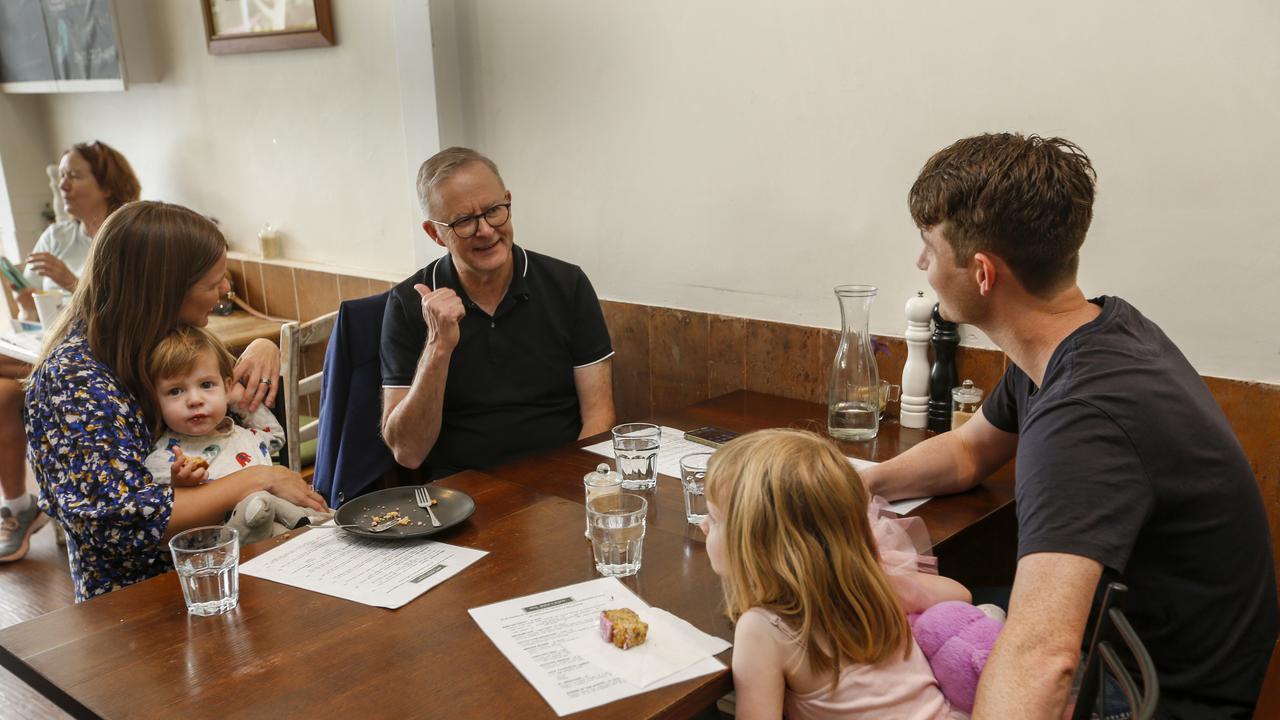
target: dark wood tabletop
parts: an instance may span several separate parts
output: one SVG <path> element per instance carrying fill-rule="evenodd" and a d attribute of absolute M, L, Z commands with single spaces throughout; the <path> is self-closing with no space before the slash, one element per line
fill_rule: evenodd
<path fill-rule="evenodd" d="M 592 439 L 482 472 L 469 470 L 438 482 L 471 495 L 478 506 L 472 518 L 437 539 L 490 552 L 466 570 L 396 611 L 377 608 L 242 575 L 239 608 L 219 617 L 188 617 L 176 577 L 170 573 L 0 631 L 0 663 L 76 718 L 172 717 L 416 717 L 551 718 L 555 713 L 472 621 L 467 609 L 596 578 L 589 543 L 583 536 L 582 476 L 602 459 L 579 449 Z M 719 583 L 706 558 L 701 532 L 686 523 L 679 482 L 664 476 L 653 493 L 641 572 L 622 581 L 648 603 L 674 613 L 707 632 L 732 640 L 732 627 L 722 613 Z M 944 568 L 989 565 L 996 544 L 1010 544 L 1002 518 L 1012 513 L 1012 483 L 1007 470 L 984 487 L 962 495 L 932 500 L 917 511 L 927 522 Z M 740 431 L 776 426 L 804 426 L 822 417 L 822 406 L 739 391 L 654 420 L 681 429 L 714 424 Z M 727 671 L 651 691 L 575 715 L 594 718 L 687 718 L 732 688 Z M 844 445 L 847 453 L 874 459 L 888 458 L 926 436 L 889 423 L 875 442 Z M 246 560 L 289 539 L 285 536 L 243 549 Z M 732 650 L 719 656 L 727 665 Z"/>

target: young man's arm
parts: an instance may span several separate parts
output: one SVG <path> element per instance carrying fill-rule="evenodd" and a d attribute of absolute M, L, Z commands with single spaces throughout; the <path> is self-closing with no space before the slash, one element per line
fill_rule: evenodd
<path fill-rule="evenodd" d="M 970 489 L 1013 457 L 1017 449 L 1018 435 L 997 429 L 981 413 L 977 413 L 958 430 L 943 433 L 918 444 L 899 456 L 859 472 L 869 491 L 890 500 L 957 493 Z"/>
<path fill-rule="evenodd" d="M 1007 620 L 983 671 L 976 698 L 973 718 L 1031 718 L 1060 719 L 1068 702 L 1072 679 L 1080 658 L 1082 642 L 1091 605 L 1102 570 L 1101 563 L 1081 556 L 1059 553 L 1034 553 L 1024 556 L 1018 563 Z"/>

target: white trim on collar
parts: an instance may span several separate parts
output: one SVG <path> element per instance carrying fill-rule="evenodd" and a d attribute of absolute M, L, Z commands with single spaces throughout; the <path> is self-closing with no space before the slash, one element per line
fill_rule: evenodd
<path fill-rule="evenodd" d="M 527 277 L 527 275 L 529 264 L 527 253 L 523 247 L 517 246 L 517 247 L 521 252 L 524 259 L 524 268 L 522 273 L 522 277 Z"/>

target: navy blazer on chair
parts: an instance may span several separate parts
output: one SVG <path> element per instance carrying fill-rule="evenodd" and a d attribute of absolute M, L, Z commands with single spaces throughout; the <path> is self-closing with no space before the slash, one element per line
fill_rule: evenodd
<path fill-rule="evenodd" d="M 380 349 L 382 321 L 388 293 L 342 302 L 325 357 L 314 481 L 315 490 L 326 497 L 331 507 L 336 508 L 368 487 L 396 464 L 392 453 L 380 435 L 381 405 L 381 386 Z"/>

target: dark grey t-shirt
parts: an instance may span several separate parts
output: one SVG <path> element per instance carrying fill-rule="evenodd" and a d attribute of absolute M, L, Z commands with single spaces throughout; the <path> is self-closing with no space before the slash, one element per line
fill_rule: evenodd
<path fill-rule="evenodd" d="M 1067 553 L 1092 558 L 1104 566 L 1103 583 L 1115 579 L 1130 586 L 1125 612 L 1153 657 L 1160 677 L 1162 717 L 1233 717 L 1253 706 L 1277 635 L 1277 595 L 1268 524 L 1253 471 L 1221 409 L 1182 353 L 1155 324 L 1118 297 L 1101 297 L 1101 315 L 1066 338 L 1050 357 L 1040 389 L 1017 366 L 1011 366 L 983 406 L 984 415 L 996 428 L 1019 435 L 1016 459 L 1016 492 L 1020 557 L 1037 552 Z"/>

